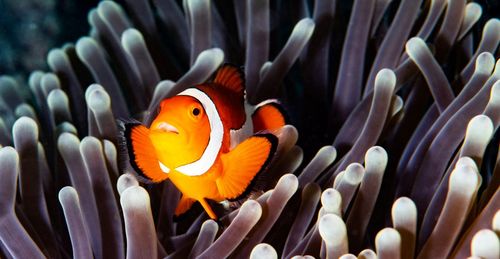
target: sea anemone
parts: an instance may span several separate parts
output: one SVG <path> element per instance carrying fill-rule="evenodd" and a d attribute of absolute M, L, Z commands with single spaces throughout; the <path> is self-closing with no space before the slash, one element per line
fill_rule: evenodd
<path fill-rule="evenodd" d="M 483 14 L 481 5 L 463 0 L 391 1 L 355 0 L 353 4 L 328 0 L 284 2 L 267 0 L 223 1 L 196 0 L 170 1 L 125 0 L 124 5 L 104 0 L 87 15 L 92 31 L 76 42 L 50 51 L 46 58 L 51 72 L 33 71 L 26 85 L 8 76 L 0 77 L 0 228 L 0 257 L 5 258 L 196 258 L 310 258 L 444 258 L 448 257 L 499 258 L 500 254 L 500 158 L 498 154 L 500 113 L 500 20 Z M 278 98 L 289 113 L 291 123 L 275 132 L 279 142 L 275 157 L 265 173 L 268 180 L 262 190 L 238 206 L 227 208 L 219 222 L 209 219 L 200 207 L 193 208 L 184 218 L 174 221 L 172 216 L 181 195 L 169 181 L 152 185 L 138 182 L 130 168 L 123 166 L 116 119 L 134 118 L 149 124 L 160 101 L 190 86 L 206 81 L 224 61 L 240 65 L 245 70 L 247 99 L 252 105 L 269 98 Z"/>

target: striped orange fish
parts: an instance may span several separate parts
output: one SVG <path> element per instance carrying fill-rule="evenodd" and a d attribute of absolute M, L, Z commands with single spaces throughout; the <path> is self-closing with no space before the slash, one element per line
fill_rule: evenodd
<path fill-rule="evenodd" d="M 165 99 L 161 102 L 159 114 L 155 118 L 149 128 L 139 123 L 124 123 L 123 131 L 130 163 L 142 181 L 155 183 L 170 179 L 183 194 L 175 212 L 177 217 L 189 209 L 195 201 L 199 202 L 212 219 L 218 219 L 207 200 L 219 201 L 240 199 L 250 187 L 252 181 L 270 162 L 276 150 L 278 138 L 269 132 L 285 125 L 285 117 L 279 104 L 274 101 L 267 101 L 256 107 L 245 105 L 245 90 L 243 72 L 233 65 L 224 65 L 217 71 L 214 80 L 187 89 L 175 96 Z"/>

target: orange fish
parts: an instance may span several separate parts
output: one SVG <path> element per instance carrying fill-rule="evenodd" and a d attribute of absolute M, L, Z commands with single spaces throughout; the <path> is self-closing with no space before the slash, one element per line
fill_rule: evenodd
<path fill-rule="evenodd" d="M 249 189 L 252 181 L 270 162 L 276 150 L 279 139 L 268 131 L 282 127 L 286 122 L 280 106 L 275 101 L 267 101 L 255 107 L 245 105 L 245 90 L 243 74 L 239 68 L 231 65 L 224 65 L 217 71 L 214 80 L 187 89 L 175 96 L 165 99 L 161 102 L 159 114 L 155 118 L 149 128 L 139 123 L 124 123 L 123 132 L 130 162 L 141 180 L 155 183 L 170 179 L 183 194 L 174 214 L 179 216 L 188 210 L 196 200 L 213 220 L 218 218 L 206 200 L 208 199 L 218 202 L 226 200 L 239 200 Z M 251 118 L 247 118 L 247 110 L 253 110 Z M 250 136 L 240 136 L 247 134 L 250 128 Z"/>

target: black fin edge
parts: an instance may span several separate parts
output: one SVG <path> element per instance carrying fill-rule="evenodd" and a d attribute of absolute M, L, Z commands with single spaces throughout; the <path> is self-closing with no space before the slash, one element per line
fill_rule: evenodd
<path fill-rule="evenodd" d="M 245 190 L 239 195 L 235 198 L 230 199 L 226 199 L 231 202 L 237 202 L 248 197 L 252 192 L 257 191 L 261 191 L 259 190 L 255 190 L 254 188 L 262 176 L 262 173 L 267 170 L 271 162 L 275 156 L 278 144 L 278 138 L 274 135 L 270 133 L 258 133 L 251 136 L 254 137 L 263 137 L 267 139 L 271 144 L 271 149 L 268 156 L 266 160 L 262 166 L 259 171 L 253 178 Z"/>
<path fill-rule="evenodd" d="M 142 182 L 147 184 L 154 183 L 150 178 L 146 176 L 136 163 L 131 140 L 131 131 L 134 126 L 142 125 L 143 124 L 136 120 L 126 120 L 118 119 L 117 123 L 119 127 L 118 146 L 120 158 L 118 164 L 120 172 L 125 172 L 129 168 L 128 164 L 133 168 L 132 172 L 137 179 Z"/>
<path fill-rule="evenodd" d="M 290 118 L 287 112 L 284 108 L 280 101 L 276 100 L 274 100 L 272 101 L 267 103 L 261 106 L 260 105 L 257 109 L 256 108 L 252 114 L 252 118 L 261 108 L 267 105 L 270 105 L 276 108 L 282 115 L 284 119 L 285 125 L 287 125 L 291 124 Z"/>

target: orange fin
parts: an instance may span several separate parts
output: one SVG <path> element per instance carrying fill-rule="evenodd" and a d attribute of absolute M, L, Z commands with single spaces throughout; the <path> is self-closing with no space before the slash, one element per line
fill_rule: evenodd
<path fill-rule="evenodd" d="M 287 119 L 284 111 L 281 105 L 276 101 L 266 101 L 257 106 L 257 108 L 252 115 L 253 128 L 255 133 L 260 131 L 267 130 L 273 130 L 278 129 L 282 127 L 287 123 Z"/>
<path fill-rule="evenodd" d="M 184 195 L 183 194 L 175 210 L 175 216 L 178 217 L 183 214 L 190 209 L 196 200 L 188 197 Z"/>
<path fill-rule="evenodd" d="M 224 64 L 217 70 L 215 78 L 213 82 L 220 85 L 234 93 L 239 96 L 243 96 L 245 87 L 243 71 L 239 67 L 229 64 Z"/>
<path fill-rule="evenodd" d="M 212 208 L 209 204 L 206 199 L 202 199 L 197 201 L 202 205 L 203 209 L 204 209 L 211 219 L 216 220 L 218 219 L 218 217 Z"/>
<path fill-rule="evenodd" d="M 238 200 L 247 194 L 251 189 L 252 184 L 257 175 L 266 168 L 275 153 L 278 142 L 277 137 L 271 134 L 256 134 L 241 143 L 228 153 L 222 155 L 223 169 L 224 171 L 222 177 L 216 180 L 216 183 L 220 194 L 225 198 L 229 200 Z"/>
<path fill-rule="evenodd" d="M 149 137 L 149 129 L 139 123 L 127 123 L 123 125 L 124 129 L 124 136 L 126 143 L 130 163 L 136 172 L 139 179 L 145 182 L 159 182 L 168 178 L 168 175 L 161 170 L 156 153 Z"/>

